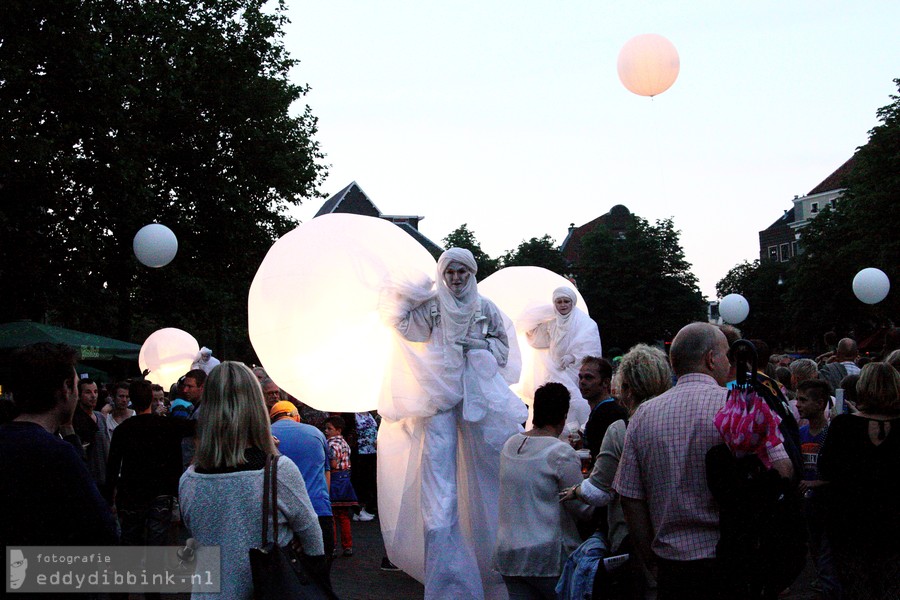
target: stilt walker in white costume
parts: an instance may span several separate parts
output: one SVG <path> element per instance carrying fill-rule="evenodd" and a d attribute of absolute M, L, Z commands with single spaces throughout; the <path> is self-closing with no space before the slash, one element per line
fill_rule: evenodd
<path fill-rule="evenodd" d="M 392 392 L 379 408 L 384 418 L 379 433 L 379 489 L 386 483 L 393 491 L 379 498 L 379 511 L 389 558 L 416 577 L 424 565 L 425 599 L 461 599 L 506 598 L 506 589 L 499 575 L 489 567 L 496 539 L 500 452 L 507 438 L 519 431 L 527 416 L 527 407 L 507 386 L 518 379 L 518 356 L 511 357 L 507 330 L 512 331 L 512 325 L 491 301 L 479 295 L 476 280 L 477 265 L 470 251 L 453 247 L 442 254 L 437 265 L 436 292 L 430 284 L 393 289 L 393 299 L 383 313 L 403 338 L 397 356 L 402 368 L 394 367 Z M 402 371 L 408 375 L 405 384 L 397 374 Z"/>

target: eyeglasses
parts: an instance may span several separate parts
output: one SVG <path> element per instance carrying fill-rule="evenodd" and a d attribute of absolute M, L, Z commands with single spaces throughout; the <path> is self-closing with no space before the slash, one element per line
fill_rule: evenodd
<path fill-rule="evenodd" d="M 278 391 L 267 391 L 269 392 L 265 392 L 265 396 L 270 397 L 276 397 L 280 396 L 280 392 Z"/>

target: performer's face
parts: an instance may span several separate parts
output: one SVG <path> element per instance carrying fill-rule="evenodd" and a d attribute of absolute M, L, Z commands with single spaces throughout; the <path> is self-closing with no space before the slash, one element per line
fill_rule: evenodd
<path fill-rule="evenodd" d="M 572 308 L 572 300 L 567 297 L 562 296 L 555 299 L 554 303 L 556 310 L 559 314 L 563 316 L 567 315 L 571 312 Z"/>
<path fill-rule="evenodd" d="M 469 280 L 471 273 L 465 266 L 458 262 L 450 262 L 443 274 L 444 281 L 447 286 L 454 295 L 459 296 L 465 288 Z"/>

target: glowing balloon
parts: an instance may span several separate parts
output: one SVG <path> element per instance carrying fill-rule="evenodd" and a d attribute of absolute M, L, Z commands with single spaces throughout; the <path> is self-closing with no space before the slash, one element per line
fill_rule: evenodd
<path fill-rule="evenodd" d="M 749 313 L 749 305 L 746 299 L 741 294 L 729 294 L 722 299 L 719 304 L 719 312 L 724 321 L 730 324 L 736 324 L 740 323 L 746 319 Z"/>
<path fill-rule="evenodd" d="M 145 341 L 141 348 L 138 359 L 141 371 L 150 370 L 147 379 L 162 386 L 167 389 L 183 375 L 189 371 L 196 356 L 199 352 L 199 345 L 197 341 L 191 334 L 176 328 L 164 328 L 152 333 Z"/>
<path fill-rule="evenodd" d="M 665 91 L 676 81 L 680 67 L 679 57 L 676 49 L 672 43 L 664 37 L 656 34 L 643 34 L 633 38 L 624 45 L 619 54 L 617 67 L 620 80 L 628 90 L 638 95 L 653 97 Z"/>
<path fill-rule="evenodd" d="M 589 314 L 588 308 L 584 299 L 571 281 L 547 269 L 532 266 L 504 267 L 478 283 L 479 293 L 493 301 L 503 313 L 515 322 L 526 310 L 539 306 L 550 306 L 552 302 L 552 293 L 556 288 L 565 286 L 575 290 L 577 300 L 576 307 Z M 526 332 L 517 330 L 517 339 L 522 359 L 522 378 L 527 378 L 532 371 L 538 352 L 528 344 L 525 337 Z M 523 383 L 521 379 L 519 383 L 512 385 L 511 389 L 522 397 L 527 396 L 523 392 Z"/>
<path fill-rule="evenodd" d="M 304 223 L 278 240 L 270 249 L 258 270 L 251 285 L 248 302 L 249 335 L 255 351 L 271 378 L 282 388 L 303 402 L 320 410 L 339 412 L 361 412 L 376 409 L 393 347 L 393 333 L 382 321 L 378 311 L 379 296 L 387 280 L 433 278 L 437 264 L 431 255 L 407 233 L 386 220 L 349 214 L 327 214 Z"/>
<path fill-rule="evenodd" d="M 890 282 L 888 276 L 882 271 L 876 268 L 865 268 L 858 273 L 854 278 L 852 284 L 852 288 L 855 295 L 862 302 L 868 304 L 875 304 L 885 299 L 889 293 L 890 287 Z"/>
<path fill-rule="evenodd" d="M 133 239 L 133 250 L 138 260 L 146 266 L 154 268 L 162 267 L 173 261 L 178 249 L 178 242 L 174 233 L 167 227 L 161 224 L 155 223 L 144 226 L 138 232 Z"/>

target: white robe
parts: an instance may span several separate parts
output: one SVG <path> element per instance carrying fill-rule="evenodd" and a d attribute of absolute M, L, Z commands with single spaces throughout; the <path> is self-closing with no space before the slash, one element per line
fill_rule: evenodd
<path fill-rule="evenodd" d="M 529 327 L 525 323 L 527 343 L 540 351 L 535 359 L 532 372 L 523 379 L 523 394 L 533 399 L 534 390 L 541 385 L 550 381 L 561 383 L 567 387 L 571 396 L 567 423 L 577 423 L 580 429 L 584 427 L 590 415 L 590 407 L 581 394 L 577 383 L 582 359 L 587 356 L 602 356 L 602 346 L 597 325 L 588 315 L 574 306 L 570 314 L 565 335 L 557 335 L 557 321 L 556 317 L 546 318 L 534 327 Z"/>
<path fill-rule="evenodd" d="M 520 361 L 516 351 L 510 354 L 509 332 L 515 335 L 511 323 L 490 300 L 479 296 L 480 308 L 469 323 L 467 337 L 487 340 L 489 350 L 471 350 L 464 355 L 445 338 L 436 299 L 429 300 L 412 309 L 397 325 L 396 349 L 391 374 L 378 409 L 382 417 L 378 438 L 379 517 L 388 557 L 403 570 L 425 584 L 425 599 L 450 598 L 458 599 L 507 598 L 506 589 L 500 576 L 490 568 L 498 521 L 499 459 L 504 442 L 521 428 L 528 415 L 526 405 L 507 387 L 519 378 Z"/>

